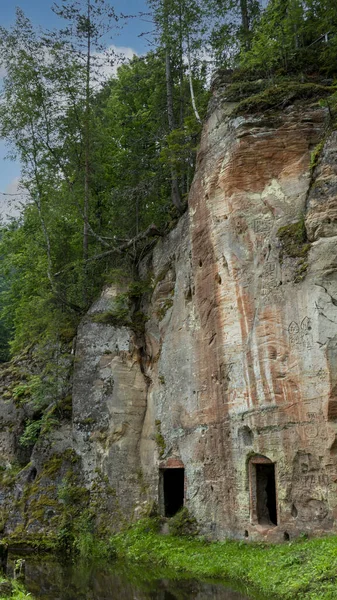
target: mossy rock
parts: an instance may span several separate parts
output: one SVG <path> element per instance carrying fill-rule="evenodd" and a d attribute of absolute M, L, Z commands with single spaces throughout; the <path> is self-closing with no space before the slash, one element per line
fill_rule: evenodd
<path fill-rule="evenodd" d="M 266 88 L 270 86 L 270 81 L 263 79 L 253 81 L 239 81 L 231 84 L 227 86 L 222 94 L 222 99 L 227 102 L 232 102 L 241 101 L 255 95 L 259 94 L 265 90 Z"/>
<path fill-rule="evenodd" d="M 301 258 L 305 257 L 310 249 L 311 245 L 307 238 L 304 220 L 302 219 L 294 223 L 284 226 L 279 229 L 277 234 L 282 244 L 282 249 L 281 256 L 287 255 L 293 258 Z"/>
<path fill-rule="evenodd" d="M 119 311 L 118 314 L 115 310 L 107 311 L 91 316 L 91 320 L 96 323 L 103 324 L 111 325 L 116 327 L 129 326 L 130 322 L 128 318 L 129 313 L 129 309 L 125 309 L 124 311 Z"/>
<path fill-rule="evenodd" d="M 198 527 L 196 519 L 189 513 L 187 507 L 183 507 L 170 519 L 169 524 L 169 530 L 171 535 L 176 536 L 184 536 L 193 537 L 198 535 Z"/>
<path fill-rule="evenodd" d="M 281 110 L 297 101 L 313 100 L 317 100 L 325 98 L 333 93 L 333 87 L 310 83 L 288 82 L 273 85 L 257 94 L 251 95 L 240 102 L 234 110 L 234 114 L 237 115 L 248 113 L 254 113 L 263 112 L 269 109 L 277 109 Z"/>
<path fill-rule="evenodd" d="M 304 220 L 304 218 L 294 223 L 284 226 L 279 229 L 277 234 L 281 242 L 280 259 L 280 263 L 282 264 L 286 256 L 297 260 L 297 267 L 295 277 L 295 282 L 299 282 L 305 278 L 306 272 L 308 267 L 307 256 L 310 250 L 311 246 L 310 242 L 308 240 Z"/>
<path fill-rule="evenodd" d="M 165 440 L 161 432 L 161 421 L 156 419 L 155 423 L 156 429 L 155 440 L 158 450 L 160 459 L 164 456 L 166 448 L 166 445 Z"/>

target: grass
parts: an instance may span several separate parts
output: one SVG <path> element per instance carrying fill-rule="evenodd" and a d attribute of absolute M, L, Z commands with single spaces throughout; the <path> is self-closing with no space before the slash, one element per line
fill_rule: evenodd
<path fill-rule="evenodd" d="M 335 600 L 337 596 L 337 537 L 333 536 L 319 539 L 302 540 L 276 545 L 228 541 L 211 543 L 199 538 L 190 539 L 181 537 L 163 536 L 156 533 L 153 521 L 144 520 L 123 533 L 116 536 L 112 540 L 118 557 L 134 564 L 171 569 L 177 576 L 183 574 L 202 579 L 208 578 L 238 581 L 246 586 L 251 597 L 279 600 Z"/>
<path fill-rule="evenodd" d="M 29 593 L 25 591 L 23 586 L 19 582 L 14 580 L 10 582 L 0 575 L 0 596 L 0 600 L 30 600 L 34 600 L 33 596 Z M 6 594 L 5 590 L 8 583 L 8 589 L 12 590 L 6 595 L 2 594 Z M 1 585 L 4 585 L 4 591 L 1 590 Z"/>

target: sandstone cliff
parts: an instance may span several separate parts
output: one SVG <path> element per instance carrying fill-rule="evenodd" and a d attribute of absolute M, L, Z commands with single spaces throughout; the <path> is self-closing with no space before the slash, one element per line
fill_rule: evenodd
<path fill-rule="evenodd" d="M 38 532 L 54 527 L 63 504 L 57 490 L 64 480 L 67 469 L 61 459 L 50 484 L 50 461 L 66 454 L 84 495 L 91 490 L 90 503 L 111 528 L 149 513 L 157 503 L 161 513 L 169 516 L 183 502 L 197 519 L 202 532 L 212 537 L 284 540 L 306 532 L 336 531 L 337 511 L 337 283 L 336 279 L 337 187 L 336 133 L 329 129 L 329 112 L 314 98 L 280 104 L 259 112 L 238 111 L 236 98 L 228 97 L 226 85 L 218 85 L 203 133 L 195 178 L 189 198 L 189 209 L 172 232 L 160 241 L 141 265 L 141 276 L 149 288 L 138 302 L 146 326 L 140 331 L 94 318 L 107 312 L 122 290 L 115 286 L 107 287 L 80 326 L 77 339 L 74 371 L 72 425 L 66 422 L 33 452 L 30 465 L 20 474 L 20 481 L 0 497 L 3 507 L 5 533 L 28 526 Z M 31 486 L 33 468 L 36 503 L 40 492 L 37 484 L 53 486 L 53 503 L 33 518 L 30 512 L 31 495 L 26 492 L 25 519 L 13 518 L 12 497 L 17 494 L 17 512 L 26 486 Z M 2 401 L 0 443 L 4 455 L 10 460 L 17 446 L 12 428 L 14 404 Z M 95 504 L 93 499 L 99 492 L 101 501 Z"/>

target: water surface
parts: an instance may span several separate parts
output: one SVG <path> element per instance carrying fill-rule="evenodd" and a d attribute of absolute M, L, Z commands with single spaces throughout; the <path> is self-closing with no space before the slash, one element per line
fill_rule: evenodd
<path fill-rule="evenodd" d="M 249 600 L 249 597 L 222 584 L 196 581 L 196 580 L 163 578 L 158 576 L 155 571 L 149 571 L 142 568 L 134 569 L 124 565 L 114 564 L 107 566 L 82 566 L 70 563 L 66 564 L 40 558 L 38 562 L 35 558 L 26 556 L 26 578 L 25 585 L 28 591 L 38 599 L 43 600 L 202 600 L 210 599 L 219 600 Z"/>

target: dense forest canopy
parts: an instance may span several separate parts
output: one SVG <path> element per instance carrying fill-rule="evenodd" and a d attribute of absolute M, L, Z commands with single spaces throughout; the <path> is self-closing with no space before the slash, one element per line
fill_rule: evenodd
<path fill-rule="evenodd" d="M 337 5 L 335 0 L 271 0 L 267 3 L 257 0 L 148 0 L 150 26 L 151 51 L 122 64 L 109 50 L 110 37 L 122 21 L 110 2 L 102 0 L 68 0 L 53 8 L 60 20 L 60 29 L 53 33 L 36 31 L 21 10 L 17 10 L 17 21 L 10 30 L 0 29 L 0 64 L 6 71 L 0 102 L 0 133 L 22 165 L 22 185 L 30 198 L 19 219 L 2 225 L 0 248 L 1 257 L 0 276 L 1 317 L 0 326 L 0 361 L 5 360 L 29 346 L 44 348 L 53 356 L 63 344 L 72 339 L 78 322 L 105 282 L 111 280 L 121 270 L 135 276 L 139 260 L 153 243 L 154 236 L 163 234 L 186 208 L 194 170 L 196 151 L 209 97 L 210 73 L 219 67 L 233 69 L 236 79 L 268 78 L 272 84 L 281 77 L 297 76 L 302 80 L 319 75 L 332 78 L 336 72 L 337 36 Z M 120 64 L 116 76 L 104 81 L 102 74 L 106 63 Z"/>

